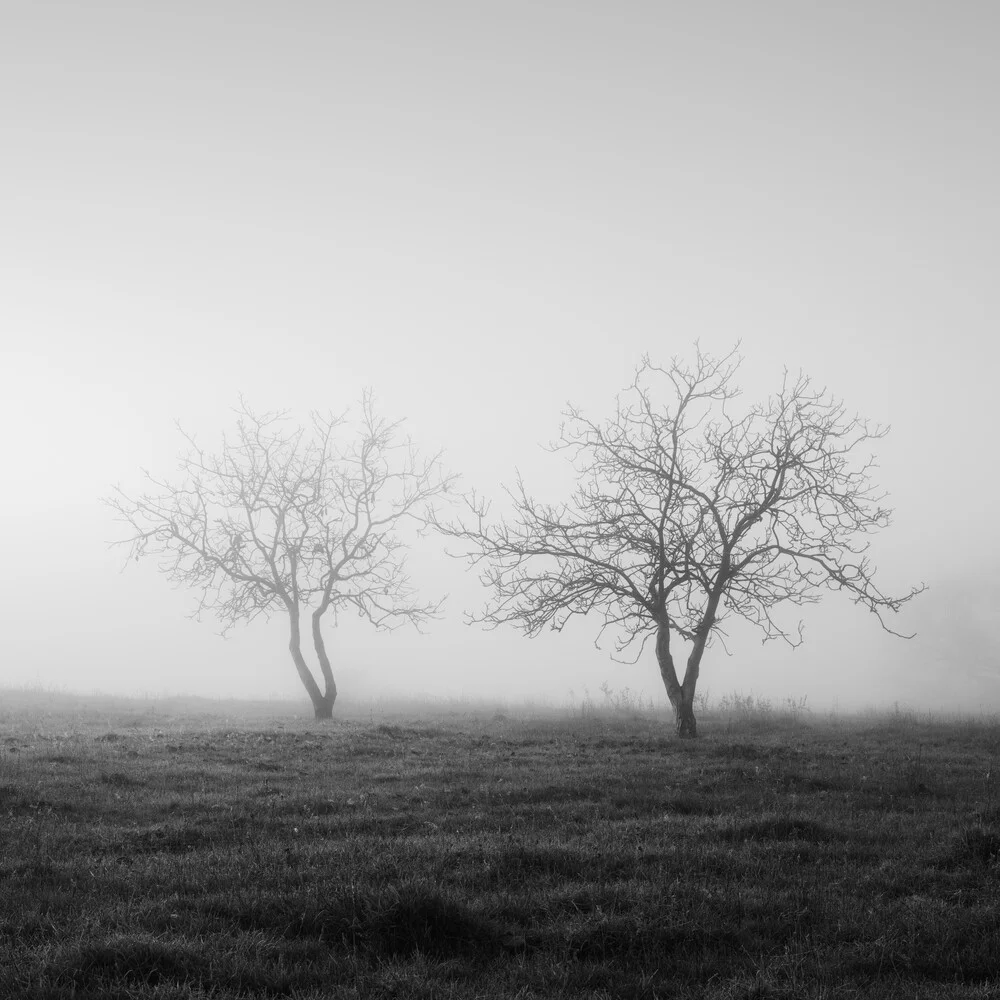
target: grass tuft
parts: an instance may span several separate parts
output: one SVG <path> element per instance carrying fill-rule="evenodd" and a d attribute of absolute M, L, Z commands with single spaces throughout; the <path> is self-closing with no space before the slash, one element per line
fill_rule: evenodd
<path fill-rule="evenodd" d="M 207 978 L 210 963 L 193 946 L 175 942 L 166 944 L 150 937 L 120 934 L 113 936 L 104 941 L 85 944 L 69 950 L 56 963 L 53 971 L 56 982 L 70 984 L 78 990 L 91 990 L 113 984 L 155 986 L 163 982 L 184 983 L 197 983 Z"/>

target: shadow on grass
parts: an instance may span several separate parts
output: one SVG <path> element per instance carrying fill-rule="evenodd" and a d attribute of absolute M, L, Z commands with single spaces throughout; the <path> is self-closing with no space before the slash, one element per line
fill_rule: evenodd
<path fill-rule="evenodd" d="M 644 964 L 666 962 L 676 969 L 683 968 L 689 971 L 710 968 L 719 974 L 744 964 L 744 940 L 735 930 L 724 928 L 708 928 L 664 926 L 642 926 L 627 917 L 612 917 L 574 933 L 567 942 L 568 950 L 575 961 L 607 963 L 627 965 L 640 961 Z"/>
<path fill-rule="evenodd" d="M 845 960 L 844 968 L 855 975 L 873 978 L 891 975 L 921 978 L 937 982 L 952 981 L 966 983 L 995 984 L 1000 966 L 1000 915 L 993 906 L 973 908 L 947 905 L 933 899 L 918 901 L 912 898 L 897 909 L 893 919 L 885 922 L 883 935 L 875 940 L 867 954 L 859 954 Z M 995 991 L 984 995 L 996 996 Z"/>
<path fill-rule="evenodd" d="M 123 837 L 121 844 L 109 847 L 108 852 L 130 857 L 149 854 L 171 854 L 186 853 L 212 847 L 214 838 L 207 832 L 175 822 L 171 824 L 162 824 L 134 832 L 130 831 Z"/>
<path fill-rule="evenodd" d="M 717 835 L 719 840 L 739 842 L 757 840 L 800 840 L 813 843 L 822 843 L 843 838 L 837 831 L 820 823 L 808 819 L 791 817 L 770 817 L 751 821 L 720 830 Z"/>
<path fill-rule="evenodd" d="M 6 814 L 11 817 L 30 816 L 45 814 L 56 814 L 60 816 L 68 816 L 78 813 L 82 814 L 87 811 L 74 802 L 53 800 L 38 795 L 31 790 L 8 784 L 0 785 L 0 814 Z"/>
<path fill-rule="evenodd" d="M 87 989 L 109 983 L 155 986 L 163 982 L 202 982 L 210 976 L 209 960 L 187 945 L 162 943 L 150 938 L 140 938 L 122 935 L 97 943 L 87 944 L 71 950 L 64 954 L 55 971 L 57 981 L 71 984 L 78 989 Z"/>
<path fill-rule="evenodd" d="M 1000 861 L 1000 833 L 983 825 L 967 826 L 953 837 L 943 852 L 936 860 L 935 867 L 946 870 L 952 870 L 980 866 L 994 866 Z"/>
<path fill-rule="evenodd" d="M 495 955 L 518 945 L 518 937 L 459 901 L 428 887 L 416 885 L 340 896 L 303 907 L 282 899 L 256 901 L 248 905 L 239 905 L 228 899 L 211 900 L 203 908 L 203 914 L 219 924 L 220 931 L 236 926 L 246 930 L 261 930 L 290 939 L 315 938 L 384 957 L 402 956 L 417 952 L 436 958 L 457 958 Z"/>

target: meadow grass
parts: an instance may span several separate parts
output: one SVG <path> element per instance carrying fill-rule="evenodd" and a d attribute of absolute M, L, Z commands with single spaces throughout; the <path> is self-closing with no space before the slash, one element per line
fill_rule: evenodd
<path fill-rule="evenodd" d="M 989 719 L 934 720 L 900 712 L 854 719 L 823 717 L 733 698 L 701 719 L 698 741 L 676 741 L 665 715 L 621 696 L 568 714 L 478 710 L 473 706 L 368 706 L 324 724 L 257 706 L 83 700 L 60 695 L 0 693 L 0 998 L 55 998 L 420 997 L 993 997 L 1000 991 L 1000 725 Z"/>

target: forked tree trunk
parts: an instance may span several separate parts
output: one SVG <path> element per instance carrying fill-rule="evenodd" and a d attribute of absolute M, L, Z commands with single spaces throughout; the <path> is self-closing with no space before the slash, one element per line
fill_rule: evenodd
<path fill-rule="evenodd" d="M 322 706 L 318 705 L 314 702 L 315 715 L 317 719 L 332 719 L 332 711 L 337 695 L 337 690 L 321 630 L 321 619 L 326 609 L 326 604 L 312 611 L 312 631 L 314 647 L 319 663 L 325 686 L 324 700 Z"/>
<path fill-rule="evenodd" d="M 683 682 L 679 684 L 669 647 L 670 631 L 669 618 L 665 612 L 657 619 L 656 653 L 662 677 L 667 693 L 675 712 L 677 734 L 682 738 L 694 738 L 698 734 L 693 708 L 695 692 L 700 671 L 700 665 L 712 628 L 716 621 L 722 599 L 722 587 L 717 587 L 709 596 L 702 618 L 696 631 L 692 649 L 687 661 Z"/>
<path fill-rule="evenodd" d="M 300 616 L 298 609 L 294 608 L 289 612 L 290 622 L 290 632 L 289 649 L 299 677 L 311 700 L 316 720 L 331 719 L 337 692 L 332 673 L 319 630 L 319 624 L 315 614 L 313 618 L 313 636 L 320 662 L 325 684 L 325 691 L 320 689 L 302 653 L 301 642 Z"/>
<path fill-rule="evenodd" d="M 323 694 L 319 701 L 313 700 L 314 716 L 315 720 L 330 720 L 333 716 L 333 707 L 336 695 L 327 695 Z"/>
<path fill-rule="evenodd" d="M 667 694 L 675 713 L 675 726 L 678 737 L 687 739 L 697 737 L 697 725 L 694 713 L 694 697 L 699 671 L 701 655 L 704 649 L 704 643 L 695 642 L 695 648 L 689 658 L 683 682 L 679 682 L 669 644 L 670 636 L 669 621 L 665 618 L 657 624 L 656 653 L 661 675 Z"/>

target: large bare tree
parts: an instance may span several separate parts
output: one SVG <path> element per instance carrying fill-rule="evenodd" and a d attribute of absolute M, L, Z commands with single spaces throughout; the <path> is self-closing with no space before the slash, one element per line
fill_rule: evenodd
<path fill-rule="evenodd" d="M 337 691 L 322 624 L 351 609 L 380 629 L 408 623 L 418 627 L 437 614 L 441 603 L 420 603 L 406 574 L 401 529 L 406 521 L 417 528 L 426 523 L 435 499 L 448 490 L 454 478 L 443 473 L 437 456 L 424 459 L 401 433 L 400 425 L 378 417 L 370 392 L 362 397 L 360 419 L 353 425 L 346 416 L 313 414 L 307 426 L 293 426 L 284 413 L 257 414 L 241 401 L 234 436 L 224 437 L 217 451 L 206 453 L 190 435 L 175 478 L 159 479 L 144 473 L 152 490 L 133 497 L 119 488 L 106 500 L 127 528 L 127 536 L 115 544 L 128 546 L 130 560 L 155 555 L 168 579 L 198 591 L 197 616 L 208 609 L 216 614 L 226 632 L 238 623 L 279 612 L 288 617 L 290 656 L 319 718 L 331 718 Z M 303 628 L 307 628 L 320 672 L 317 680 L 303 653 Z"/>
<path fill-rule="evenodd" d="M 785 375 L 779 390 L 767 400 L 736 413 L 738 354 L 714 357 L 697 349 L 692 364 L 676 359 L 664 368 L 644 359 L 609 419 L 598 423 L 571 406 L 552 450 L 567 454 L 579 477 L 571 499 L 558 505 L 536 501 L 520 479 L 507 493 L 513 512 L 495 520 L 481 497 L 469 495 L 467 516 L 437 525 L 445 534 L 468 543 L 464 553 L 493 594 L 484 611 L 469 617 L 489 627 L 510 623 L 531 637 L 547 626 L 560 631 L 572 616 L 596 613 L 601 619 L 600 635 L 611 629 L 619 655 L 632 647 L 636 658 L 653 638 L 660 673 L 681 737 L 695 737 L 694 696 L 705 649 L 731 614 L 746 619 L 768 638 L 799 645 L 803 628 L 783 626 L 773 614 L 779 605 L 815 602 L 824 589 L 839 590 L 876 615 L 883 628 L 892 631 L 885 619 L 923 589 L 917 586 L 901 596 L 889 596 L 876 585 L 866 537 L 889 524 L 891 512 L 870 480 L 874 460 L 864 452 L 867 443 L 882 437 L 887 430 L 846 413 L 843 404 L 802 375 Z M 674 658 L 675 637 L 691 643 L 683 675 L 679 678 Z"/>

